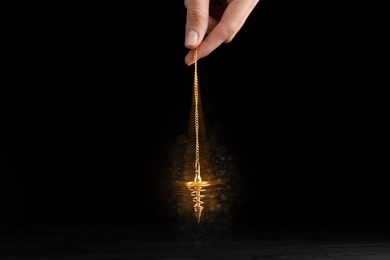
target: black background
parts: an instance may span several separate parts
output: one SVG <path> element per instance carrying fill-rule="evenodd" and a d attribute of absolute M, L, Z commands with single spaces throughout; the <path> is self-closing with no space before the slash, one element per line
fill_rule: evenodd
<path fill-rule="evenodd" d="M 81 225 L 100 224 L 163 225 L 177 222 L 176 216 L 167 211 L 166 190 L 161 184 L 167 181 L 158 168 L 168 152 L 165 142 L 186 131 L 194 68 L 185 66 L 184 59 L 187 50 L 184 46 L 185 9 L 183 3 L 170 1 L 156 3 L 131 5 L 99 4 L 84 5 L 22 6 L 10 8 L 10 47 L 7 51 L 12 56 L 5 71 L 10 80 L 4 85 L 1 148 L 1 216 L 3 225 Z M 357 2 L 342 4 L 262 0 L 234 40 L 199 61 L 199 74 L 205 113 L 211 123 L 218 122 L 224 125 L 226 139 L 239 163 L 241 178 L 241 206 L 231 212 L 236 226 L 287 228 L 350 230 L 372 229 L 380 231 L 388 230 L 387 195 L 388 153 L 385 104 L 380 66 L 376 65 L 375 45 L 367 23 L 369 12 Z"/>

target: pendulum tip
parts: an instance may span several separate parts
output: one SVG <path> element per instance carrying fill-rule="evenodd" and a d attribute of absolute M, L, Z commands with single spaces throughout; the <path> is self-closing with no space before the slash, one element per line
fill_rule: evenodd
<path fill-rule="evenodd" d="M 199 224 L 201 220 L 202 210 L 199 210 L 195 212 L 198 224 Z"/>

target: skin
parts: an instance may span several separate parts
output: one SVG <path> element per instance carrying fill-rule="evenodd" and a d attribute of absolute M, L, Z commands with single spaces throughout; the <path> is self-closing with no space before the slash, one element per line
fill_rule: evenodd
<path fill-rule="evenodd" d="M 194 62 L 194 49 L 198 47 L 198 51 L 197 55 L 198 59 L 208 56 L 211 53 L 223 43 L 230 43 L 242 27 L 249 16 L 259 1 L 260 0 L 185 0 L 184 4 L 187 10 L 185 33 L 185 46 L 190 50 L 185 57 L 185 63 L 191 66 Z"/>

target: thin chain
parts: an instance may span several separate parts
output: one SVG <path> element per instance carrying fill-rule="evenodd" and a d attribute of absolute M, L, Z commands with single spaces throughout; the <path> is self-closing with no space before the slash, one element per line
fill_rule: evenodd
<path fill-rule="evenodd" d="M 195 167 L 198 172 L 200 169 L 200 165 L 199 146 L 199 116 L 198 107 L 199 97 L 198 82 L 197 63 L 197 58 L 198 60 L 197 54 L 198 48 L 194 49 L 194 89 L 195 109 L 195 136 L 196 140 L 195 159 Z"/>

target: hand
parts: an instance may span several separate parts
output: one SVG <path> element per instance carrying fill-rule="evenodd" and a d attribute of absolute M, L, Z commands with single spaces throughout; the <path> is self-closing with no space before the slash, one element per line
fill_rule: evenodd
<path fill-rule="evenodd" d="M 193 50 L 198 46 L 198 58 L 202 58 L 208 55 L 223 43 L 228 43 L 232 41 L 235 36 L 242 27 L 250 14 L 253 10 L 259 1 L 260 0 L 185 0 L 185 6 L 187 10 L 187 14 L 185 32 L 185 47 L 191 49 L 185 58 L 185 62 L 188 66 L 194 63 Z"/>

